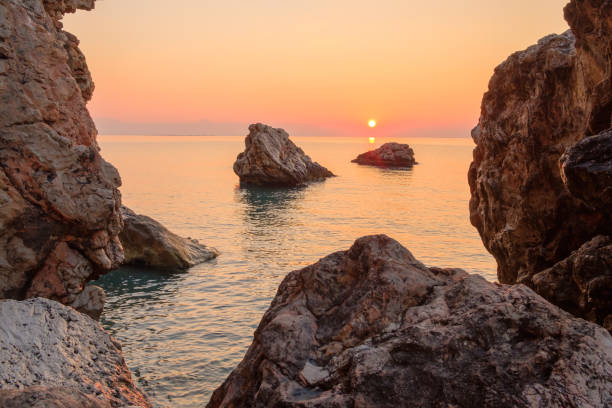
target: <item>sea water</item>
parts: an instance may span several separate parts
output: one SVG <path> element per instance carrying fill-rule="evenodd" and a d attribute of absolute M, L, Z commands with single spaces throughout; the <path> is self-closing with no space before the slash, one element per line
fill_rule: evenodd
<path fill-rule="evenodd" d="M 291 138 L 314 159 L 338 176 L 304 188 L 282 189 L 240 188 L 232 167 L 237 154 L 244 149 L 244 137 L 99 136 L 103 157 L 119 169 L 123 182 L 121 189 L 124 204 L 137 212 L 154 218 L 179 235 L 194 238 L 219 250 L 222 254 L 215 260 L 179 273 L 125 267 L 104 276 L 96 283 L 106 289 L 107 301 L 102 320 L 103 326 L 122 343 L 124 356 L 137 382 L 151 397 L 158 407 L 204 407 L 214 390 L 241 360 L 252 339 L 252 335 L 284 276 L 289 272 L 304 267 L 333 252 L 347 249 L 360 236 L 383 233 L 397 240 L 428 266 L 455 267 L 495 280 L 495 262 L 484 248 L 476 230 L 469 223 L 467 174 L 473 147 L 471 139 L 395 139 L 413 146 L 418 164 L 413 169 L 393 170 L 356 165 L 350 162 L 357 155 L 378 146 L 386 140 L 370 144 L 367 138 Z"/>

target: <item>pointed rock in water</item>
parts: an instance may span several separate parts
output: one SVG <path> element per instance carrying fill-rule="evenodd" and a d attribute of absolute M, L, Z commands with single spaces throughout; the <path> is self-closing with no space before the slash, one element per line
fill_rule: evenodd
<path fill-rule="evenodd" d="M 546 301 L 524 285 L 507 286 L 488 282 L 483 278 L 457 269 L 427 268 L 397 242 L 383 235 L 359 238 L 348 251 L 334 253 L 303 269 L 288 274 L 260 323 L 244 359 L 212 396 L 208 408 L 230 407 L 401 407 L 457 406 L 462 407 L 610 406 L 612 399 L 612 336 L 600 326 L 574 317 Z"/>
<path fill-rule="evenodd" d="M 85 105 L 91 97 L 94 86 L 76 37 L 62 30 L 61 19 L 64 13 L 93 8 L 95 0 L 9 0 L 0 2 L 0 231 L 0 298 L 47 297 L 69 305 L 76 302 L 87 282 L 121 265 L 123 254 L 118 237 L 121 226 L 119 186 L 121 182 L 118 172 L 100 156 L 96 129 Z"/>
<path fill-rule="evenodd" d="M 129 265 L 144 266 L 161 269 L 169 270 L 186 269 L 195 265 L 208 261 L 217 257 L 219 253 L 215 248 L 207 247 L 196 240 L 181 237 L 173 233 L 158 222 L 149 217 L 135 213 L 123 205 L 121 209 L 124 221 L 124 227 L 120 235 L 121 242 L 124 248 L 125 258 L 124 264 Z"/>
<path fill-rule="evenodd" d="M 547 36 L 528 49 L 514 54 L 496 68 L 483 99 L 480 121 L 472 133 L 476 146 L 469 174 L 471 195 L 470 208 L 471 222 L 478 230 L 486 247 L 498 261 L 498 280 L 503 283 L 524 283 L 534 288 L 549 300 L 580 316 L 601 324 L 612 319 L 612 311 L 608 297 L 612 290 L 612 281 L 608 278 L 610 268 L 575 270 L 569 275 L 555 272 L 572 264 L 579 268 L 588 266 L 588 262 L 576 262 L 571 254 L 599 235 L 612 236 L 612 138 L 611 134 L 612 102 L 612 37 L 609 29 L 612 25 L 612 0 L 598 2 L 573 0 L 565 7 L 565 16 L 572 29 L 563 34 Z M 580 286 L 590 282 L 597 285 L 597 291 Z M 553 276 L 571 276 L 570 280 L 553 281 Z M 584 299 L 586 293 L 597 298 Z"/>
<path fill-rule="evenodd" d="M 241 185 L 247 186 L 251 185 L 260 186 L 299 186 L 310 182 L 323 180 L 335 175 L 324 167 L 315 162 L 290 140 L 286 131 L 258 123 L 249 126 L 249 133 L 245 140 L 245 151 L 239 154 L 233 166 L 234 172 L 239 176 Z"/>
<path fill-rule="evenodd" d="M 148 397 L 133 383 L 131 375 L 122 355 L 120 344 L 102 329 L 97 322 L 71 308 L 47 299 L 39 298 L 24 301 L 0 300 L 0 407 L 62 407 L 67 408 L 96 407 L 124 407 L 128 406 L 151 407 Z"/>
<path fill-rule="evenodd" d="M 359 155 L 356 159 L 352 160 L 353 163 L 382 167 L 387 167 L 406 168 L 413 167 L 417 162 L 415 161 L 413 149 L 407 144 L 403 144 L 392 142 L 384 144 L 379 148 Z"/>

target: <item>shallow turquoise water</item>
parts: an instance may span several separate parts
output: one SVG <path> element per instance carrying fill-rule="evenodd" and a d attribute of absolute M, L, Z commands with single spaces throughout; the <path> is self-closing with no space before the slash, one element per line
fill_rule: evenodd
<path fill-rule="evenodd" d="M 495 262 L 485 250 L 475 229 L 469 224 L 467 172 L 471 157 L 472 141 L 452 139 L 408 139 L 399 141 L 410 143 L 420 164 L 411 170 L 384 170 L 350 163 L 351 158 L 373 147 L 365 140 L 354 138 L 294 138 L 310 156 L 339 176 L 301 189 L 240 189 L 232 168 L 235 157 L 243 148 L 243 137 L 182 137 L 100 136 L 103 156 L 118 168 L 123 178 L 123 203 L 137 212 L 153 217 L 178 234 L 195 238 L 222 251 L 217 260 L 194 267 L 185 273 L 171 274 L 162 271 L 122 268 L 97 281 L 106 291 L 108 297 L 102 323 L 122 343 L 125 357 L 137 380 L 160 407 L 195 407 L 205 405 L 212 392 L 241 360 L 252 339 L 252 334 L 285 275 L 335 251 L 347 249 L 355 239 L 363 235 L 384 233 L 398 240 L 428 266 L 459 267 L 495 280 Z"/>

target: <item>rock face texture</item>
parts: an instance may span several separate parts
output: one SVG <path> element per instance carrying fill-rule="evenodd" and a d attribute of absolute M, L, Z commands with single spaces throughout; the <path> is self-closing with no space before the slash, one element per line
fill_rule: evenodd
<path fill-rule="evenodd" d="M 252 185 L 259 186 L 299 186 L 315 181 L 320 181 L 335 175 L 330 171 L 312 160 L 306 154 L 289 139 L 289 135 L 282 129 L 277 129 L 258 123 L 249 126 L 249 133 L 245 140 L 245 151 L 239 154 L 233 166 L 234 172 L 239 176 L 241 185 L 246 186 Z"/>
<path fill-rule="evenodd" d="M 0 393 L 0 406 L 7 407 L 13 406 L 68 407 L 124 407 L 129 405 L 151 407 L 148 397 L 133 384 L 130 373 L 121 354 L 120 345 L 93 320 L 68 307 L 47 299 L 39 298 L 24 301 L 0 300 L 0 382 L 2 389 Z M 21 405 L 20 401 L 28 402 Z"/>
<path fill-rule="evenodd" d="M 93 92 L 93 83 L 75 37 L 62 30 L 61 18 L 65 12 L 93 8 L 95 0 L 3 0 L 0 4 L 0 231 L 0 298 L 20 299 L 41 296 L 69 304 L 75 302 L 86 282 L 120 265 L 123 260 L 123 253 L 118 237 L 122 224 L 120 213 L 119 173 L 101 158 L 96 140 L 96 129 L 85 105 Z"/>
<path fill-rule="evenodd" d="M 171 232 L 158 222 L 146 216 L 137 214 L 125 206 L 121 210 L 124 220 L 124 228 L 120 234 L 120 238 L 125 254 L 125 264 L 150 267 L 168 270 L 185 269 L 217 257 L 219 253 L 216 249 L 205 246 L 194 239 L 184 238 Z"/>
<path fill-rule="evenodd" d="M 608 314 L 612 307 L 612 238 L 605 236 L 597 236 L 569 256 L 552 267 L 534 275 L 532 279 L 535 290 L 553 303 L 578 316 L 583 316 L 589 320 L 598 322 L 612 332 L 612 315 Z"/>
<path fill-rule="evenodd" d="M 561 158 L 562 178 L 570 193 L 598 211 L 605 218 L 608 225 L 612 224 L 612 131 L 607 131 L 598 135 L 585 138 L 567 150 Z"/>
<path fill-rule="evenodd" d="M 477 145 L 469 174 L 471 193 L 470 210 L 471 222 L 478 230 L 486 247 L 498 261 L 498 277 L 501 283 L 521 282 L 535 288 L 550 300 L 555 301 L 541 278 L 536 286 L 532 277 L 569 257 L 571 253 L 598 235 L 611 235 L 610 202 L 612 187 L 610 173 L 610 126 L 612 111 L 612 1 L 573 0 L 564 11 L 572 30 L 560 35 L 550 35 L 524 51 L 513 54 L 496 69 L 483 100 L 480 122 L 471 134 Z M 609 307 L 595 311 L 589 309 L 570 307 L 572 311 L 601 323 L 612 311 Z M 562 293 L 585 293 L 574 290 L 585 282 L 569 280 L 556 285 L 567 285 Z M 588 271 L 589 279 L 608 282 L 606 270 L 600 270 L 602 280 L 598 280 L 596 271 Z M 563 306 L 583 304 L 585 299 L 577 298 L 570 302 L 563 302 Z M 591 306 L 609 304 L 602 300 L 593 299 L 588 302 Z M 608 293 L 609 288 L 592 292 L 593 296 Z M 571 276 L 587 275 L 576 272 Z"/>
<path fill-rule="evenodd" d="M 612 404 L 612 338 L 606 330 L 592 323 L 576 318 L 547 302 L 524 285 L 510 286 L 495 284 L 457 269 L 426 268 L 397 242 L 385 236 L 371 236 L 358 239 L 349 250 L 332 254 L 313 265 L 287 275 L 254 335 L 254 340 L 244 359 L 212 397 L 208 407 L 435 407 L 439 406 L 518 407 L 558 406 L 604 407 Z"/>
<path fill-rule="evenodd" d="M 352 162 L 364 165 L 369 165 L 381 167 L 397 167 L 401 168 L 412 167 L 417 163 L 414 157 L 414 151 L 409 145 L 392 142 L 383 144 L 380 148 L 361 154 L 355 159 Z"/>

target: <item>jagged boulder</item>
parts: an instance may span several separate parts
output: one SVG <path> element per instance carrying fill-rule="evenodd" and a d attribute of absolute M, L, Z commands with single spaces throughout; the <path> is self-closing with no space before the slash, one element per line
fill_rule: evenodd
<path fill-rule="evenodd" d="M 368 407 L 425 407 L 429 406 L 498 407 L 574 406 L 599 407 L 612 405 L 612 338 L 604 328 L 573 316 L 550 304 L 524 285 L 507 286 L 488 282 L 483 278 L 457 269 L 427 268 L 397 242 L 383 235 L 360 238 L 349 250 L 331 254 L 313 265 L 287 275 L 255 333 L 253 342 L 241 363 L 214 393 L 207 407 L 297 407 L 324 408 L 353 406 Z"/>
<path fill-rule="evenodd" d="M 119 175 L 115 168 L 101 158 L 96 140 L 97 131 L 85 105 L 93 90 L 93 83 L 76 38 L 62 30 L 61 18 L 65 12 L 93 8 L 94 0 L 5 0 L 0 3 L 0 231 L 0 298 L 22 299 L 28 297 L 44 296 L 67 304 L 74 303 L 87 282 L 120 265 L 124 257 L 118 237 L 122 224 L 120 213 Z"/>
<path fill-rule="evenodd" d="M 124 250 L 125 256 L 124 264 L 149 267 L 170 270 L 186 269 L 198 264 L 215 258 L 219 254 L 217 250 L 206 246 L 193 239 L 181 237 L 171 232 L 161 224 L 149 217 L 135 213 L 124 205 L 121 209 L 124 220 L 124 227 L 120 235 Z"/>
<path fill-rule="evenodd" d="M 0 406 L 7 407 L 55 407 L 69 408 L 88 407 L 123 407 L 128 406 L 151 407 L 148 397 L 134 385 L 128 368 L 121 353 L 121 345 L 104 331 L 97 322 L 71 308 L 47 299 L 38 298 L 22 301 L 0 300 Z"/>
<path fill-rule="evenodd" d="M 380 167 L 386 167 L 407 168 L 412 167 L 417 163 L 414 157 L 414 150 L 407 144 L 403 144 L 392 142 L 386 143 L 377 149 L 361 154 L 355 159 L 352 162 L 364 165 L 368 165 Z"/>
<path fill-rule="evenodd" d="M 608 231 L 612 231 L 612 131 L 607 131 L 597 135 L 585 138 L 567 150 L 561 158 L 562 178 L 568 189 L 573 196 L 578 198 L 600 212 L 603 217 L 607 217 Z"/>
<path fill-rule="evenodd" d="M 578 316 L 583 316 L 589 320 L 597 322 L 612 332 L 612 238 L 608 236 L 597 236 L 582 246 L 568 257 L 551 267 L 534 275 L 532 279 L 535 290 L 553 303 Z"/>
<path fill-rule="evenodd" d="M 239 176 L 241 185 L 246 186 L 252 185 L 259 186 L 299 186 L 315 181 L 320 181 L 334 176 L 332 172 L 315 162 L 290 140 L 286 131 L 258 123 L 249 126 L 249 133 L 245 140 L 245 151 L 239 154 L 233 166 L 234 172 Z"/>
<path fill-rule="evenodd" d="M 486 247 L 497 260 L 499 281 L 503 283 L 525 283 L 552 301 L 560 298 L 551 295 L 554 290 L 543 287 L 547 280 L 540 279 L 536 286 L 533 277 L 569 257 L 571 253 L 598 235 L 610 235 L 612 231 L 610 219 L 610 139 L 609 132 L 612 110 L 611 64 L 612 60 L 612 2 L 575 0 L 566 6 L 565 15 L 572 30 L 560 35 L 549 35 L 527 50 L 514 54 L 497 67 L 483 98 L 480 121 L 472 133 L 476 146 L 469 176 L 471 193 L 470 210 L 471 222 L 478 230 Z M 609 315 L 612 310 L 602 310 L 586 315 L 587 309 L 571 307 L 572 311 L 585 318 Z M 554 287 L 566 294 L 583 292 L 574 290 L 574 281 L 557 282 Z M 582 297 L 569 302 L 564 301 L 562 305 L 582 304 Z M 592 292 L 593 297 L 608 293 L 612 288 Z M 594 299 L 595 304 L 605 305 L 604 299 Z"/>

